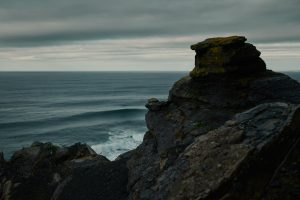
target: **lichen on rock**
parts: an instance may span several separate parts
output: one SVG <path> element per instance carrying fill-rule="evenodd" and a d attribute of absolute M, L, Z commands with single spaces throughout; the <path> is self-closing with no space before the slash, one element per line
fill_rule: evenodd
<path fill-rule="evenodd" d="M 191 71 L 190 75 L 194 78 L 206 76 L 212 74 L 239 74 L 258 73 L 266 71 L 266 66 L 264 62 L 260 57 L 260 52 L 251 44 L 244 42 L 248 39 L 242 36 L 232 36 L 230 37 L 223 37 L 206 39 L 205 41 L 192 45 L 191 49 L 196 51 L 195 64 L 195 68 Z"/>

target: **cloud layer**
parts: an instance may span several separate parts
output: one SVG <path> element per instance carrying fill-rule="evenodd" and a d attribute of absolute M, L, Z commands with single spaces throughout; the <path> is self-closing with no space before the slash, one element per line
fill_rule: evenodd
<path fill-rule="evenodd" d="M 120 38 L 129 38 L 151 36 L 211 34 L 238 33 L 243 33 L 260 42 L 281 41 L 296 41 L 300 40 L 300 0 L 246 0 L 224 0 L 220 1 L 202 0 L 153 0 L 149 1 L 145 0 L 79 0 L 54 0 L 48 1 L 42 0 L 28 0 L 24 1 L 14 0 L 9 1 L 1 1 L 0 6 L 0 43 L 5 46 L 34 45 L 44 45 L 48 43 L 95 39 Z"/>
<path fill-rule="evenodd" d="M 292 43 L 296 44 L 300 42 L 300 0 L 225 0 L 221 1 L 201 0 L 126 0 L 53 0 L 49 1 L 43 0 L 11 0 L 0 2 L 0 69 L 9 69 L 27 66 L 44 65 L 46 61 L 52 65 L 60 66 L 64 69 L 76 69 L 81 67 L 75 67 L 73 61 L 78 61 L 77 65 L 88 65 L 90 70 L 105 69 L 119 70 L 124 65 L 134 65 L 143 69 L 150 69 L 149 66 L 160 63 L 162 69 L 171 70 L 168 68 L 183 69 L 192 66 L 193 54 L 188 49 L 189 45 L 208 37 L 228 35 L 246 35 L 252 43 L 263 44 L 284 43 L 285 46 L 273 46 L 278 54 L 282 49 L 287 49 L 286 45 Z M 117 57 L 119 61 L 110 60 Z"/>

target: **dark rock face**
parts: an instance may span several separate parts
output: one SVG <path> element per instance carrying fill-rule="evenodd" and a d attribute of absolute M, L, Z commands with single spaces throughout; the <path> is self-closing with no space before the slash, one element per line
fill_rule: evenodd
<path fill-rule="evenodd" d="M 300 147 L 300 143 L 298 139 L 292 147 L 290 152 L 286 158 L 285 162 L 279 167 L 267 186 L 261 198 L 263 200 L 279 200 L 283 199 L 288 200 L 293 200 L 300 199 Z"/>
<path fill-rule="evenodd" d="M 280 200 L 284 199 L 291 200 L 300 199 L 300 84 L 286 75 L 266 70 L 265 64 L 260 57 L 260 53 L 253 45 L 246 43 L 246 37 L 234 37 L 208 39 L 191 47 L 196 53 L 196 65 L 190 76 L 184 77 L 175 83 L 170 91 L 168 101 L 163 102 L 154 98 L 149 100 L 146 106 L 149 110 L 146 116 L 147 131 L 141 144 L 135 149 L 119 156 L 114 162 L 96 154 L 88 145 L 77 144 L 66 148 L 58 147 L 49 143 L 36 143 L 15 153 L 10 161 L 5 161 L 0 153 L 0 199 L 9 200 L 30 199 L 35 200 L 79 200 L 83 199 L 98 200 L 208 200 Z"/>
<path fill-rule="evenodd" d="M 194 78 L 206 76 L 212 74 L 220 74 L 224 73 L 237 74 L 254 74 L 266 71 L 266 66 L 264 62 L 260 57 L 260 52 L 251 44 L 245 42 L 247 38 L 240 36 L 231 36 L 233 37 L 215 38 L 211 38 L 199 43 L 192 45 L 191 49 L 196 51 L 195 66 L 194 70 L 189 74 Z"/>
<path fill-rule="evenodd" d="M 169 195 L 169 199 L 244 199 L 259 198 L 265 185 L 272 176 L 273 172 L 280 163 L 284 156 L 289 150 L 290 146 L 299 136 L 297 132 L 300 127 L 298 121 L 300 118 L 300 108 L 283 103 L 271 103 L 260 105 L 252 109 L 237 115 L 223 126 L 197 138 L 178 158 L 176 162 L 187 163 L 184 168 L 175 169 L 178 175 Z M 175 170 L 171 168 L 168 170 Z"/>
<path fill-rule="evenodd" d="M 129 162 L 129 181 L 134 180 L 130 190 L 132 192 L 131 199 L 181 199 L 260 199 L 265 189 L 265 185 L 268 185 L 276 169 L 289 151 L 291 146 L 300 138 L 299 132 L 300 128 L 300 108 L 292 104 L 280 103 L 269 103 L 260 105 L 242 113 L 238 114 L 219 128 L 211 131 L 198 137 L 189 145 L 185 149 L 177 146 L 159 154 L 159 150 L 151 140 L 147 140 L 136 150 L 136 154 L 143 154 L 138 156 L 134 156 Z"/>
<path fill-rule="evenodd" d="M 277 73 L 267 70 L 267 71 L 258 75 L 253 75 L 236 77 L 220 76 L 222 75 L 204 77 L 200 79 L 194 79 L 190 77 L 185 77 L 175 83 L 170 92 L 169 101 L 173 102 L 178 105 L 181 105 L 185 102 L 192 102 L 192 103 L 207 107 L 215 108 L 240 110 L 241 111 L 252 107 L 261 103 L 280 101 L 294 103 L 296 104 L 300 102 L 300 93 L 299 95 L 300 86 L 298 82 L 283 74 Z"/>
<path fill-rule="evenodd" d="M 267 134 L 275 134 L 284 141 L 282 129 L 290 129 L 287 121 L 290 117 L 295 119 L 294 125 L 300 122 L 298 116 L 294 116 L 296 107 L 288 104 L 300 104 L 300 84 L 284 74 L 276 73 L 266 69 L 263 60 L 257 64 L 252 60 L 260 60 L 259 53 L 253 45 L 245 43 L 246 39 L 242 37 L 222 38 L 210 39 L 192 46 L 196 53 L 196 66 L 189 76 L 183 78 L 174 84 L 169 94 L 168 103 L 161 103 L 155 100 L 155 105 L 160 105 L 158 109 L 152 109 L 148 107 L 149 111 L 146 116 L 146 122 L 149 130 L 144 139 L 143 143 L 134 151 L 132 158 L 128 161 L 129 175 L 128 191 L 130 192 L 130 199 L 147 199 L 151 200 L 180 199 L 247 199 L 259 199 L 244 188 L 240 188 L 246 195 L 237 192 L 243 183 L 249 181 L 254 184 L 247 185 L 259 194 L 261 189 L 279 164 L 278 159 L 272 163 L 272 158 L 278 156 L 279 160 L 283 159 L 282 154 L 286 154 L 287 147 L 272 140 L 268 140 Z M 270 146 L 274 145 L 278 151 L 270 151 L 264 159 L 271 163 L 264 172 L 268 172 L 265 178 L 258 184 L 262 173 L 255 165 L 265 165 L 255 160 L 265 156 L 260 149 L 263 145 Z M 247 120 L 254 126 L 253 130 L 239 130 L 246 122 L 241 122 L 241 115 L 246 117 L 247 113 L 257 113 Z M 233 150 L 217 149 L 206 141 L 217 142 L 216 146 L 225 146 Z M 187 157 L 185 153 L 195 145 L 193 160 Z M 295 142 L 296 132 L 290 132 L 292 138 L 287 144 L 291 145 Z M 232 137 L 235 142 L 228 146 L 226 139 Z M 202 167 L 204 171 L 212 168 L 212 173 L 198 172 Z M 258 173 L 255 178 L 247 177 L 247 173 L 252 174 Z M 232 178 L 239 180 L 236 184 L 227 180 Z M 197 141 L 203 140 L 207 138 L 200 146 L 196 145 Z M 223 69 L 221 71 L 215 70 L 216 66 Z M 228 157 L 221 156 L 223 150 Z M 193 73 L 200 68 L 200 74 Z M 226 126 L 231 124 L 236 128 L 230 128 Z M 236 113 L 244 113 L 239 115 L 235 117 Z M 261 188 L 257 188 L 253 185 L 259 185 Z M 212 136 L 217 134 L 223 137 Z M 215 167 L 221 164 L 220 169 Z M 249 170 L 243 166 L 249 166 Z M 243 170 L 237 167 L 241 166 Z"/>
<path fill-rule="evenodd" d="M 127 195 L 126 187 L 127 181 L 127 169 L 124 161 L 111 162 L 104 157 L 96 154 L 88 145 L 76 144 L 66 148 L 62 148 L 49 143 L 35 143 L 30 147 L 17 151 L 13 156 L 10 161 L 6 162 L 4 167 L 5 169 L 0 178 L 1 182 L 0 187 L 0 195 L 2 200 L 22 200 L 26 199 L 37 200 L 65 200 L 70 199 L 74 200 L 85 199 L 126 199 Z M 114 193 L 110 192 L 115 189 Z"/>

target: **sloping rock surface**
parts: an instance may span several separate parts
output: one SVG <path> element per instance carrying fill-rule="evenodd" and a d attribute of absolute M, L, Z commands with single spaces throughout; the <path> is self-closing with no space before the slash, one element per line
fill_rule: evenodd
<path fill-rule="evenodd" d="M 274 173 L 293 145 L 300 137 L 299 133 L 300 127 L 300 111 L 299 107 L 292 104 L 280 103 L 265 103 L 257 106 L 249 110 L 236 115 L 222 126 L 198 137 L 189 145 L 185 149 L 181 147 L 169 149 L 165 155 L 162 153 L 156 156 L 159 152 L 156 145 L 150 145 L 145 142 L 136 150 L 136 154 L 129 162 L 129 183 L 132 199 L 228 199 L 260 199 L 265 189 L 265 185 L 272 184 L 271 180 Z M 147 138 L 146 141 L 150 143 L 153 138 Z M 143 153 L 152 156 L 143 156 L 138 154 Z M 143 168 L 145 163 L 147 163 L 147 167 Z"/>

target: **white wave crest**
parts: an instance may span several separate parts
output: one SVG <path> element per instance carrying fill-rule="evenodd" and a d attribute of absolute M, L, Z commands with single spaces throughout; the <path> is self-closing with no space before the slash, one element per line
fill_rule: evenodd
<path fill-rule="evenodd" d="M 97 144 L 91 146 L 97 153 L 102 155 L 106 157 L 111 160 L 112 160 L 116 159 L 119 155 L 135 148 L 141 143 L 143 138 L 144 132 L 139 132 L 134 130 L 130 130 L 126 129 L 128 130 L 114 130 L 110 132 L 109 133 L 109 140 L 104 143 Z"/>

